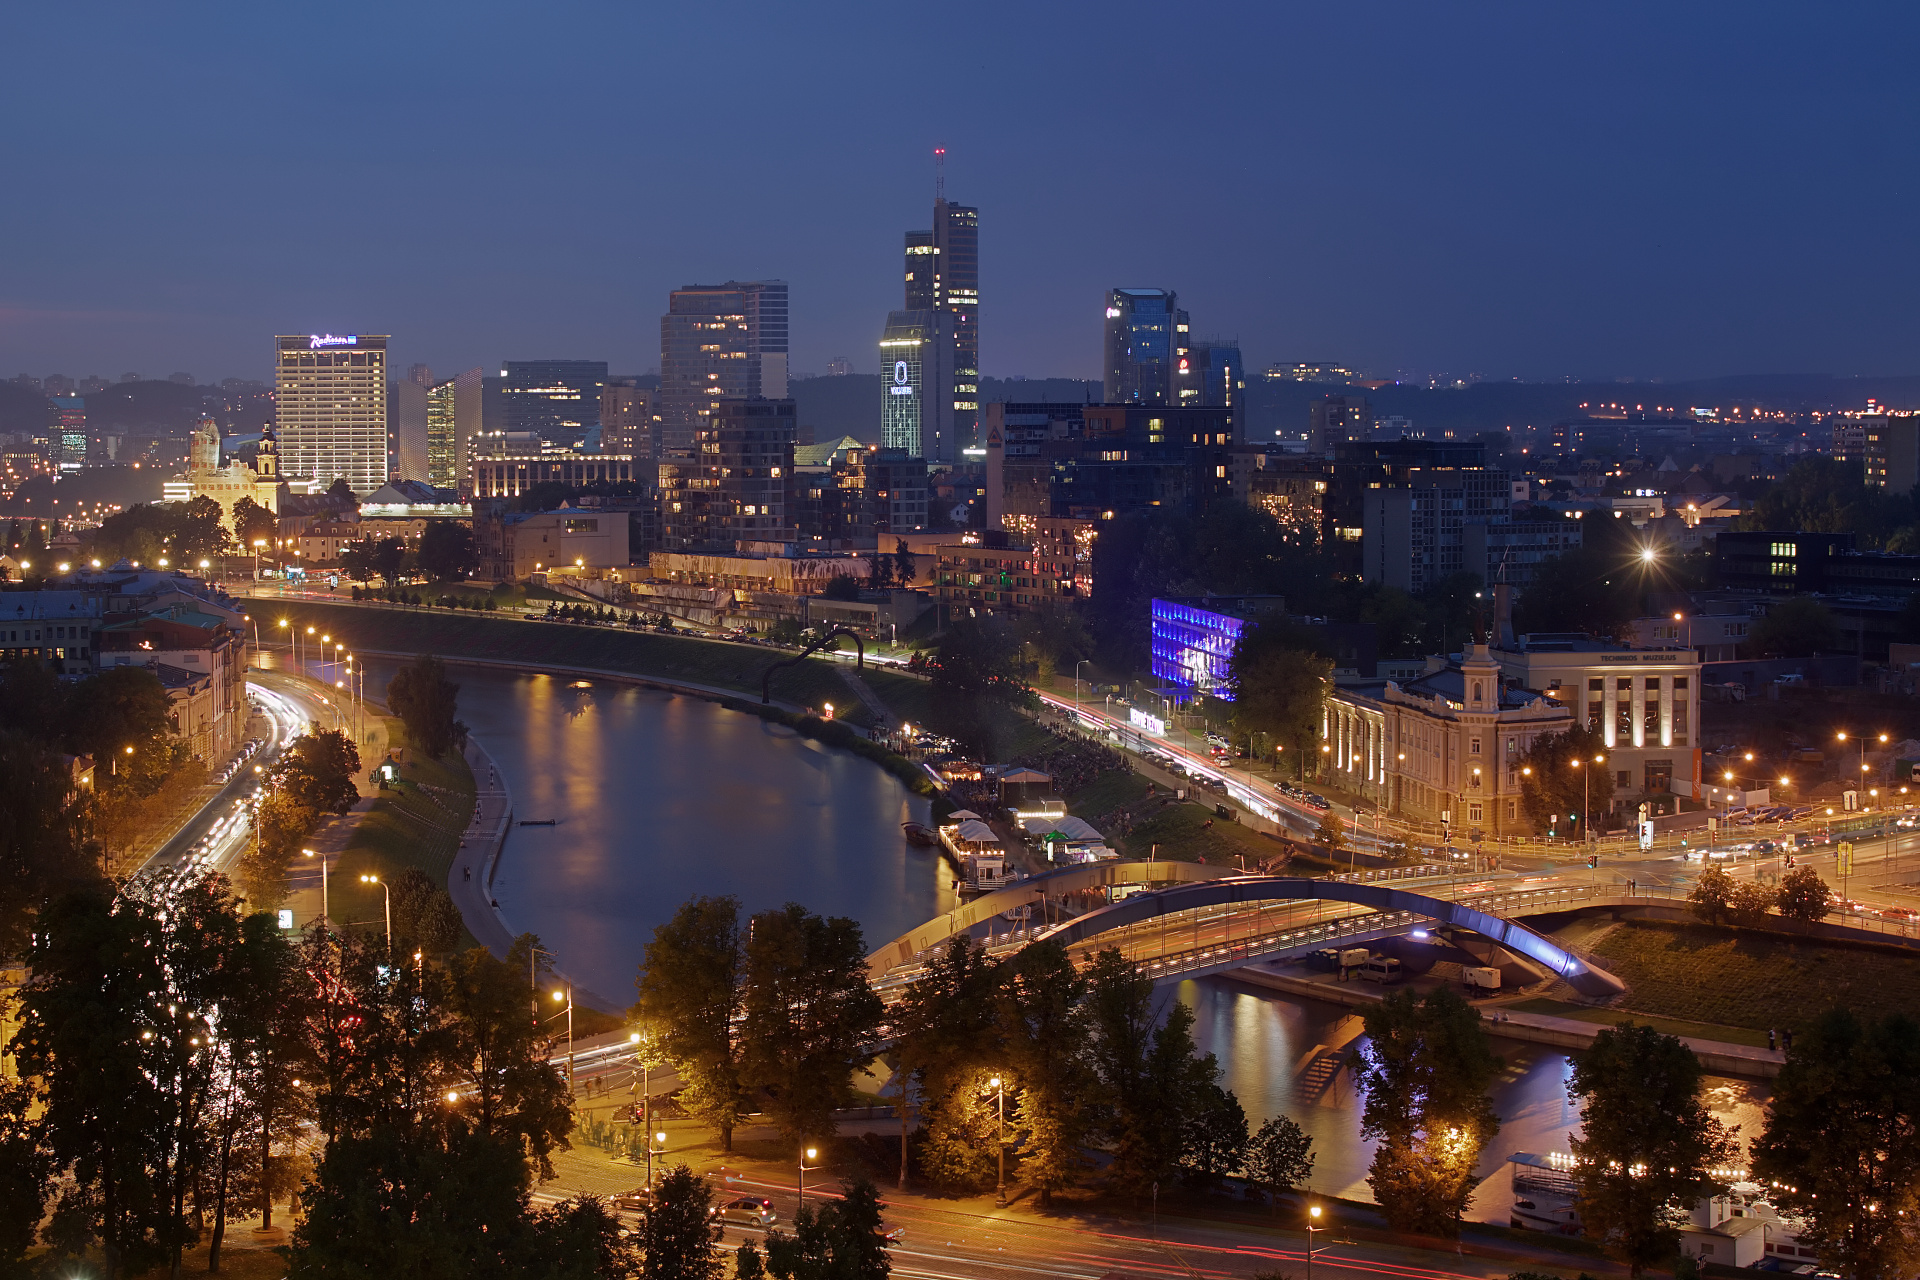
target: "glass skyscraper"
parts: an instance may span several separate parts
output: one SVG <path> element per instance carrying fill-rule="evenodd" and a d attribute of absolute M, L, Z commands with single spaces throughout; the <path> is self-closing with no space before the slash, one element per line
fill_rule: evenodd
<path fill-rule="evenodd" d="M 882 447 L 901 450 L 928 463 L 950 463 L 957 458 L 955 396 L 955 315 L 943 310 L 907 310 L 891 312 L 880 343 Z"/>
<path fill-rule="evenodd" d="M 905 233 L 905 310 L 949 312 L 953 318 L 953 425 L 961 446 L 973 439 L 978 421 L 979 349 L 978 324 L 979 288 L 978 209 L 951 203 L 942 198 L 934 204 L 932 230 Z"/>
<path fill-rule="evenodd" d="M 787 396 L 789 336 L 787 283 L 771 280 L 710 286 L 690 285 L 671 293 L 669 311 L 661 320 L 661 380 L 656 399 L 662 456 L 693 453 L 703 422 L 711 416 L 713 403 L 723 397 L 783 399 Z"/>
<path fill-rule="evenodd" d="M 1177 294 L 1168 290 L 1116 288 L 1109 292 L 1105 313 L 1105 347 L 1103 398 L 1106 403 L 1172 407 L 1180 403 L 1176 376 L 1180 362 L 1187 357 L 1189 323 L 1186 313 L 1177 309 Z"/>
<path fill-rule="evenodd" d="M 606 361 L 552 360 L 505 361 L 500 375 L 509 431 L 534 432 L 550 442 L 569 448 L 599 432 L 602 395 L 609 375 Z"/>

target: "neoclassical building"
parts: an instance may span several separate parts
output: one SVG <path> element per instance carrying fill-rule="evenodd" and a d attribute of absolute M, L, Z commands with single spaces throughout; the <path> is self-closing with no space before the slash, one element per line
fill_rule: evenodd
<path fill-rule="evenodd" d="M 1376 803 L 1388 813 L 1418 822 L 1449 824 L 1456 839 L 1494 838 L 1535 833 L 1521 806 L 1521 760 L 1537 737 L 1568 731 L 1576 722 L 1569 708 L 1537 692 L 1503 687 L 1502 664 L 1486 644 L 1469 644 L 1459 658 L 1429 659 L 1425 673 L 1406 681 L 1380 680 L 1337 686 L 1325 707 L 1324 757 L 1336 784 Z"/>

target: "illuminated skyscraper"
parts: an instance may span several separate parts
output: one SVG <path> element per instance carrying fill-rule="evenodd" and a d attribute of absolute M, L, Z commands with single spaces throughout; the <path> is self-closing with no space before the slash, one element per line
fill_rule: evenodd
<path fill-rule="evenodd" d="M 662 456 L 690 454 L 714 402 L 723 397 L 783 399 L 787 396 L 788 350 L 788 286 L 784 281 L 772 280 L 707 286 L 691 285 L 671 293 L 669 313 L 661 321 L 661 381 L 656 400 Z"/>
<path fill-rule="evenodd" d="M 1105 311 L 1105 347 L 1103 399 L 1106 403 L 1168 407 L 1180 404 L 1176 376 L 1180 361 L 1187 356 L 1189 322 L 1186 313 L 1177 309 L 1177 294 L 1168 290 L 1119 288 L 1110 291 Z"/>
<path fill-rule="evenodd" d="M 940 310 L 891 311 L 880 345 L 882 445 L 930 463 L 951 463 L 957 458 L 955 395 L 955 314 Z"/>
<path fill-rule="evenodd" d="M 302 334 L 276 336 L 276 417 L 282 473 L 291 479 L 313 479 L 323 486 L 344 478 L 355 493 L 366 495 L 389 479 L 386 366 L 387 335 Z"/>
<path fill-rule="evenodd" d="M 973 440 L 978 421 L 979 346 L 978 329 L 979 283 L 978 232 L 978 208 L 956 205 L 942 198 L 935 200 L 932 231 L 911 231 L 905 235 L 905 310 L 951 313 L 953 320 L 953 428 L 960 440 L 956 448 Z"/>
<path fill-rule="evenodd" d="M 503 362 L 501 390 L 506 408 L 508 432 L 534 432 L 549 442 L 570 449 L 599 431 L 602 395 L 608 378 L 608 364 L 602 361 L 548 359 Z"/>

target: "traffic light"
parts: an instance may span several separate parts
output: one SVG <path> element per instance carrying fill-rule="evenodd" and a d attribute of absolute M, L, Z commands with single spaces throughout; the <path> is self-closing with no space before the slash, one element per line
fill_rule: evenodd
<path fill-rule="evenodd" d="M 1587 864 L 1590 869 L 1597 869 L 1598 863 L 1598 855 L 1590 855 L 1587 860 Z"/>

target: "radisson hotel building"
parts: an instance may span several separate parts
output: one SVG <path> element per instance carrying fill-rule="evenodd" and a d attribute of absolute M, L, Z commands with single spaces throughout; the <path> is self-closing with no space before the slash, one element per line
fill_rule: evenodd
<path fill-rule="evenodd" d="M 290 479 L 310 478 L 323 488 L 344 477 L 356 494 L 365 495 L 383 486 L 389 478 L 386 359 L 388 335 L 305 334 L 276 336 L 276 414 L 281 474 Z"/>

